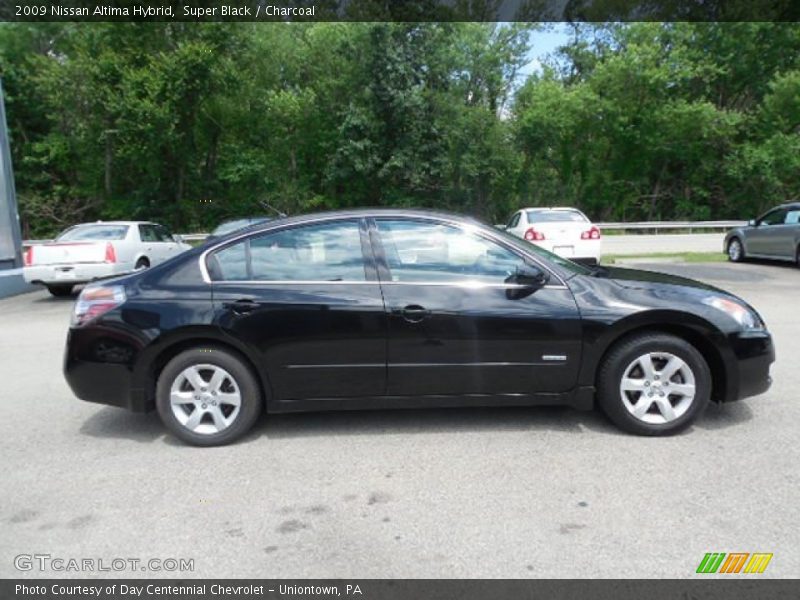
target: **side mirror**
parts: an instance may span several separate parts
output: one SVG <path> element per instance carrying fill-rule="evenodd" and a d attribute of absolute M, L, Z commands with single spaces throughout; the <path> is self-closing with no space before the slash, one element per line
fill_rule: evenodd
<path fill-rule="evenodd" d="M 507 229 L 507 225 L 505 224 L 495 224 L 494 227 L 501 230 L 505 230 Z"/>
<path fill-rule="evenodd" d="M 515 273 L 507 278 L 505 282 L 519 287 L 510 288 L 506 290 L 506 294 L 509 299 L 520 299 L 526 297 L 547 284 L 550 278 L 549 273 L 534 265 L 527 264 L 522 267 L 518 267 Z"/>
<path fill-rule="evenodd" d="M 184 243 L 184 240 L 182 236 L 178 234 L 173 234 L 172 237 L 175 243 Z"/>
<path fill-rule="evenodd" d="M 747 223 L 748 226 L 751 227 L 755 227 L 756 225 L 756 220 L 754 219 L 750 219 Z"/>

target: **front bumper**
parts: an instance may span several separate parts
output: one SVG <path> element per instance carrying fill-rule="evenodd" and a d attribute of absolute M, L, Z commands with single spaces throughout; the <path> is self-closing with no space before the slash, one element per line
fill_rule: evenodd
<path fill-rule="evenodd" d="M 92 281 L 101 278 L 124 273 L 132 269 L 131 264 L 119 263 L 77 263 L 73 264 L 35 265 L 22 268 L 24 279 L 29 283 L 39 283 L 47 285 L 75 285 Z"/>
<path fill-rule="evenodd" d="M 775 361 L 775 351 L 771 335 L 764 330 L 739 332 L 730 337 L 731 346 L 736 362 L 735 390 L 730 390 L 725 401 L 737 400 L 761 394 L 767 391 L 771 387 L 770 365 Z"/>

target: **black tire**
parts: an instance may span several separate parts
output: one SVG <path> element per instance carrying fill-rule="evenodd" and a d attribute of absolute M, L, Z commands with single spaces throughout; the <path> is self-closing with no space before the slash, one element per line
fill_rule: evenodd
<path fill-rule="evenodd" d="M 734 236 L 729 241 L 727 245 L 726 251 L 729 262 L 743 262 L 746 258 L 744 246 L 740 238 Z M 738 252 L 735 250 L 738 244 Z"/>
<path fill-rule="evenodd" d="M 796 266 L 800 268 L 800 244 L 796 249 L 795 258 L 795 262 Z"/>
<path fill-rule="evenodd" d="M 46 286 L 50 294 L 55 297 L 66 297 L 72 294 L 73 288 L 75 286 L 67 284 L 69 285 L 50 285 Z"/>
<path fill-rule="evenodd" d="M 150 262 L 148 261 L 150 260 L 145 257 L 140 257 L 137 261 L 135 265 L 135 270 L 142 269 L 146 269 L 150 267 Z"/>
<path fill-rule="evenodd" d="M 597 379 L 597 395 L 599 405 L 612 422 L 625 431 L 639 435 L 656 436 L 673 434 L 685 428 L 701 415 L 709 403 L 712 385 L 712 375 L 707 363 L 700 352 L 692 344 L 681 338 L 667 334 L 653 332 L 637 334 L 620 341 L 610 349 L 600 366 Z M 695 383 L 695 395 L 683 413 L 673 420 L 665 423 L 648 423 L 634 416 L 624 403 L 620 386 L 625 372 L 636 359 L 648 353 L 668 353 L 682 359 L 693 374 Z M 656 398 L 652 403 L 651 409 L 661 414 L 661 410 L 657 404 L 660 400 Z M 673 396 L 667 392 L 666 401 L 674 403 Z M 660 391 L 662 383 L 657 383 Z M 655 391 L 655 387 L 647 389 Z"/>
<path fill-rule="evenodd" d="M 222 348 L 211 346 L 191 348 L 179 354 L 169 361 L 159 375 L 156 390 L 156 406 L 161 419 L 168 429 L 180 439 L 190 444 L 200 446 L 218 446 L 230 443 L 242 437 L 256 422 L 261 412 L 263 403 L 261 391 L 257 378 L 248 365 L 236 354 Z M 238 415 L 230 425 L 220 431 L 213 433 L 198 433 L 189 429 L 182 424 L 173 412 L 170 397 L 170 393 L 173 383 L 185 369 L 195 365 L 214 365 L 225 370 L 234 379 L 240 393 L 241 401 Z M 199 409 L 196 405 L 191 412 Z"/>

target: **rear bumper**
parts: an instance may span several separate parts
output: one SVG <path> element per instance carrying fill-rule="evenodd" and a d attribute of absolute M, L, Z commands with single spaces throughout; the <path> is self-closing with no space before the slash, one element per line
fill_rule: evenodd
<path fill-rule="evenodd" d="M 575 242 L 553 242 L 545 240 L 546 241 L 532 242 L 537 245 L 562 257 L 579 262 L 592 264 L 596 264 L 600 261 L 602 240 L 582 240 Z"/>
<path fill-rule="evenodd" d="M 124 408 L 137 412 L 145 412 L 151 408 L 142 390 L 133 390 L 132 385 L 133 376 L 130 361 L 130 348 L 125 348 L 123 343 L 108 336 L 97 336 L 97 332 L 91 332 L 80 329 L 71 329 L 68 334 L 64 358 L 63 372 L 68 385 L 78 398 L 85 401 Z"/>
<path fill-rule="evenodd" d="M 39 283 L 47 285 L 75 285 L 92 281 L 96 279 L 127 272 L 132 269 L 132 265 L 125 263 L 77 263 L 73 264 L 37 265 L 22 268 L 24 279 L 29 283 Z"/>
<path fill-rule="evenodd" d="M 775 361 L 775 351 L 771 335 L 765 331 L 749 331 L 738 333 L 731 337 L 731 344 L 736 361 L 736 389 L 727 394 L 726 401 L 734 401 L 764 393 L 770 388 L 772 381 L 770 374 L 770 365 Z"/>

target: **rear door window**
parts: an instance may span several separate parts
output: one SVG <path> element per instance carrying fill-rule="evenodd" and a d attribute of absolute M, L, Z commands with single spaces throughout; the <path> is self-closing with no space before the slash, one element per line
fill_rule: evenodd
<path fill-rule="evenodd" d="M 346 220 L 316 225 L 304 225 L 250 237 L 210 254 L 207 261 L 208 270 L 212 280 L 223 281 L 243 280 L 269 282 L 275 281 L 298 282 L 366 282 L 365 265 L 358 220 Z"/>
<path fill-rule="evenodd" d="M 142 242 L 158 242 L 159 240 L 154 226 L 145 224 L 143 225 L 139 225 L 140 238 Z"/>

